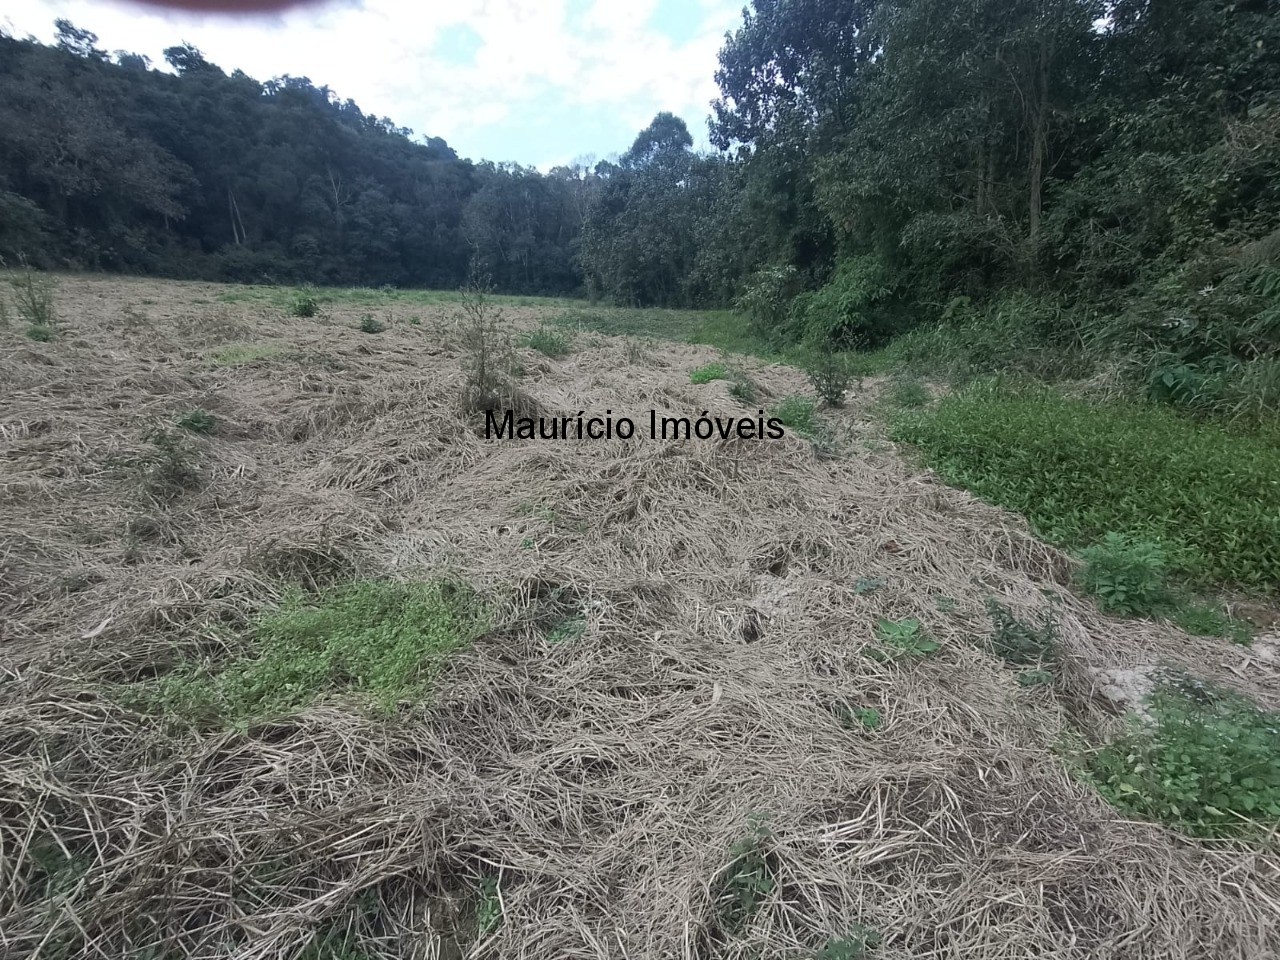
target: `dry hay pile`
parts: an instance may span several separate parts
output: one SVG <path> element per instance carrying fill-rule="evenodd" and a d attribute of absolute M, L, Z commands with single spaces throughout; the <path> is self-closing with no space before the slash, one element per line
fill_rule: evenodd
<path fill-rule="evenodd" d="M 1051 752 L 1067 736 L 1101 737 L 1120 722 L 1093 691 L 1093 670 L 1169 659 L 1239 687 L 1228 645 L 1103 616 L 1066 591 L 1067 562 L 1009 516 L 934 482 L 875 443 L 857 404 L 836 418 L 846 456 L 820 459 L 806 441 L 486 443 L 457 411 L 458 356 L 441 321 L 366 338 L 341 311 L 324 321 L 256 320 L 248 309 L 182 306 L 208 288 L 79 280 L 62 288 L 70 329 L 46 346 L 0 330 L 3 672 L 0 679 L 0 950 L 10 957 L 753 957 L 804 958 L 866 926 L 882 935 L 876 958 L 1259 958 L 1280 955 L 1280 858 L 1239 845 L 1192 842 L 1161 826 L 1124 821 Z M 498 609 L 494 633 L 452 661 L 430 705 L 407 705 L 389 722 L 339 698 L 246 732 L 192 730 L 118 706 L 110 686 L 167 671 L 182 657 L 217 653 L 217 626 L 241 626 L 292 580 L 318 584 L 370 576 L 427 576 L 443 570 L 470 580 Z M 703 349 L 663 346 L 629 365 L 619 342 L 584 341 L 562 362 L 527 354 L 525 388 L 548 410 L 738 414 L 723 382 L 693 387 L 687 372 L 712 357 Z M 1031 621 L 1048 606 L 1053 595 L 1066 654 L 1056 689 L 1019 687 L 1012 672 L 974 642 L 990 630 L 982 602 L 992 595 Z M 201 405 L 225 425 L 199 445 L 199 488 L 160 498 L 140 485 L 145 428 Z M 932 658 L 869 659 L 878 618 L 918 618 L 942 647 Z M 205 359 L 225 336 L 280 344 L 280 354 L 239 367 L 213 367 Z M 752 365 L 760 390 L 775 397 L 803 387 L 795 371 Z M 724 903 L 755 877 L 759 911 L 737 924 Z M 846 703 L 880 710 L 878 729 L 850 729 L 838 716 Z M 495 880 L 502 922 L 476 917 L 482 880 Z M 120 304 L 144 293 L 159 301 L 142 320 Z M 552 643 L 552 626 L 578 615 L 581 634 Z M 1246 691 L 1274 706 L 1274 675 Z"/>

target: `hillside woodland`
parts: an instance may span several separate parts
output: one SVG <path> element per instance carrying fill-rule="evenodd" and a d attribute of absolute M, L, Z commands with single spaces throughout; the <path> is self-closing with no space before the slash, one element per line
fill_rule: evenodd
<path fill-rule="evenodd" d="M 1082 359 L 1124 359 L 1141 386 L 1165 401 L 1234 411 L 1273 404 L 1280 395 L 1280 11 L 1264 0 L 1118 0 L 757 0 L 722 46 L 709 134 L 718 151 L 700 156 L 682 119 L 663 113 L 616 159 L 548 171 L 461 159 L 441 138 L 415 136 L 306 78 L 230 75 L 185 44 L 165 50 L 166 70 L 128 51 L 105 52 L 92 33 L 60 20 L 55 47 L 6 36 L 0 49 L 0 256 L 33 264 L 248 282 L 457 287 L 477 271 L 505 292 L 586 294 L 626 305 L 739 305 L 759 328 L 781 342 L 868 348 L 914 331 L 916 349 L 965 362 L 1075 374 Z"/>

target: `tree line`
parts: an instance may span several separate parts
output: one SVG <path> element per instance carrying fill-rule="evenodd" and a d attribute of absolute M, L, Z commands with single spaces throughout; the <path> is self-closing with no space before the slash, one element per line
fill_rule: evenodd
<path fill-rule="evenodd" d="M 243 280 L 454 287 L 477 268 L 506 291 L 587 294 L 627 305 L 737 305 L 763 336 L 824 347 L 871 347 L 936 323 L 1001 328 L 1004 342 L 1074 351 L 1099 342 L 1142 356 L 1168 391 L 1209 389 L 1215 378 L 1274 377 L 1280 330 L 1280 9 L 1268 0 L 752 0 L 720 51 L 710 131 L 715 152 L 699 155 L 683 119 L 663 113 L 613 160 L 549 171 L 463 160 L 441 139 L 420 139 L 301 77 L 258 82 L 238 71 L 228 75 L 187 45 L 164 52 L 173 73 L 155 70 L 138 55 L 100 51 L 92 35 L 60 20 L 56 45 L 0 38 L 0 253 L 88 267 Z"/>

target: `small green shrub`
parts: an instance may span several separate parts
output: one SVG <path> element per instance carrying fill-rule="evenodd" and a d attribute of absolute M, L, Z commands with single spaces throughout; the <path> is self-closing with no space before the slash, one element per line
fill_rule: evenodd
<path fill-rule="evenodd" d="M 789 265 L 771 265 L 760 268 L 747 279 L 735 306 L 747 316 L 749 329 L 757 336 L 770 339 L 778 337 L 780 332 L 784 330 L 791 301 L 802 286 L 804 281 L 800 271 Z"/>
<path fill-rule="evenodd" d="M 586 628 L 586 619 L 580 615 L 575 615 L 562 620 L 547 636 L 548 643 L 555 644 L 570 642 L 580 639 L 584 635 Z"/>
<path fill-rule="evenodd" d="M 154 692 L 153 702 L 164 709 L 199 722 L 244 724 L 254 720 L 296 713 L 324 694 L 349 692 L 368 699 L 380 710 L 390 710 L 400 701 L 425 697 L 447 658 L 482 634 L 486 621 L 469 591 L 445 582 L 403 583 L 372 581 L 340 587 L 313 597 L 290 593 L 278 609 L 261 617 L 252 629 L 250 647 L 243 656 L 220 666 L 194 667 L 163 678 Z"/>
<path fill-rule="evenodd" d="M 869 960 L 874 950 L 883 941 L 879 932 L 869 927 L 858 925 L 846 937 L 830 939 L 815 956 L 813 960 Z"/>
<path fill-rule="evenodd" d="M 177 426 L 190 432 L 209 436 L 217 431 L 217 420 L 215 416 L 207 411 L 197 408 L 183 415 L 177 422 Z"/>
<path fill-rule="evenodd" d="M 25 333 L 28 338 L 34 341 L 41 342 L 52 342 L 56 337 L 56 328 L 47 325 L 39 324 L 31 324 L 26 329 Z"/>
<path fill-rule="evenodd" d="M 1118 534 L 1108 533 L 1100 543 L 1080 551 L 1084 565 L 1079 576 L 1080 585 L 1097 597 L 1103 609 L 1127 615 L 1152 615 L 1168 609 L 1172 597 L 1166 583 L 1167 560 L 1164 548 L 1156 543 L 1130 540 Z"/>
<path fill-rule="evenodd" d="M 487 877 L 479 882 L 478 901 L 476 909 L 477 931 L 478 938 L 483 939 L 497 930 L 502 925 L 503 915 L 501 897 L 498 879 Z"/>
<path fill-rule="evenodd" d="M 796 395 L 785 397 L 771 412 L 771 416 L 800 435 L 811 437 L 816 433 L 817 427 L 814 402 L 810 399 Z"/>
<path fill-rule="evenodd" d="M 1055 682 L 1055 676 L 1051 671 L 1043 670 L 1032 670 L 1020 672 L 1017 677 L 1018 684 L 1025 687 L 1052 686 Z"/>
<path fill-rule="evenodd" d="M 548 325 L 543 325 L 538 329 L 529 333 L 525 339 L 525 345 L 549 357 L 560 358 L 568 355 L 571 351 L 571 336 L 567 331 Z"/>
<path fill-rule="evenodd" d="M 202 479 L 197 463 L 197 452 L 180 437 L 163 428 L 148 433 L 147 439 L 152 448 L 143 456 L 144 484 L 149 494 L 162 499 L 173 498 L 188 490 L 200 486 Z"/>
<path fill-rule="evenodd" d="M 753 381 L 742 370 L 735 370 L 729 391 L 730 395 L 744 405 L 750 405 L 756 403 L 757 395 L 757 390 Z"/>
<path fill-rule="evenodd" d="M 376 318 L 371 314 L 366 313 L 362 315 L 359 325 L 359 330 L 364 333 L 369 334 L 378 334 L 383 332 L 387 329 L 386 325 Z"/>
<path fill-rule="evenodd" d="M 877 708 L 860 706 L 850 703 L 839 703 L 836 708 L 835 713 L 842 726 L 849 729 L 877 730 L 882 724 L 882 714 Z"/>
<path fill-rule="evenodd" d="M 747 836 L 733 846 L 729 863 L 721 872 L 713 888 L 714 903 L 722 926 L 730 933 L 740 933 L 758 911 L 762 903 L 775 889 L 774 869 L 765 846 L 771 834 L 760 817 L 753 817 Z"/>
<path fill-rule="evenodd" d="M 889 393 L 889 402 L 895 406 L 903 408 L 918 408 L 927 405 L 931 398 L 927 387 L 918 380 L 899 378 L 894 381 Z"/>
<path fill-rule="evenodd" d="M 1058 653 L 1056 625 L 1051 613 L 1047 613 L 1039 626 L 1034 626 L 1019 619 L 1006 607 L 990 597 L 985 605 L 992 624 L 992 633 L 985 641 L 986 649 L 1011 665 L 1021 666 L 1055 662 Z"/>
<path fill-rule="evenodd" d="M 725 363 L 717 361 L 707 364 L 692 371 L 690 375 L 691 383 L 700 385 L 709 383 L 718 380 L 733 380 L 733 374 Z"/>
<path fill-rule="evenodd" d="M 1280 819 L 1280 713 L 1263 711 L 1239 696 L 1210 688 L 1198 681 L 1181 679 L 1162 684 L 1149 699 L 1149 711 L 1155 724 L 1137 724 L 1131 732 L 1099 749 L 1089 761 L 1088 771 L 1102 794 L 1119 809 L 1140 817 L 1174 825 L 1195 836 L 1214 837 L 1254 834 L 1276 829 Z"/>
<path fill-rule="evenodd" d="M 515 381 L 518 365 L 511 335 L 500 310 L 494 307 L 485 281 L 477 280 L 463 290 L 455 318 L 461 332 L 463 352 L 462 367 L 464 382 L 460 405 L 470 412 L 498 409 L 510 404 L 517 395 Z"/>
<path fill-rule="evenodd" d="M 940 645 L 925 632 L 919 620 L 913 618 L 896 621 L 881 618 L 877 624 L 877 636 L 884 648 L 871 648 L 867 650 L 867 657 L 882 662 L 902 658 L 923 658 L 931 655 L 940 649 Z"/>
<path fill-rule="evenodd" d="M 317 316 L 320 310 L 318 300 L 310 292 L 300 291 L 294 295 L 289 304 L 289 313 L 293 316 L 303 318 L 311 318 Z"/>
<path fill-rule="evenodd" d="M 839 407 L 843 405 L 846 394 L 855 379 L 844 356 L 830 350 L 810 355 L 804 366 L 811 383 L 821 400 L 831 407 Z"/>
<path fill-rule="evenodd" d="M 55 302 L 57 287 L 57 281 L 50 277 L 37 275 L 35 271 L 28 267 L 23 270 L 21 275 L 13 280 L 15 292 L 15 303 L 19 317 L 26 320 L 30 324 L 28 334 L 32 339 L 53 340 L 58 322 Z M 32 336 L 32 329 L 51 331 L 47 336 Z"/>

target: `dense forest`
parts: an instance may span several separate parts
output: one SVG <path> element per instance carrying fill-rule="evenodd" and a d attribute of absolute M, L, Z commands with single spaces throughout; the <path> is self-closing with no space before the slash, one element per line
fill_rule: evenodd
<path fill-rule="evenodd" d="M 56 47 L 6 37 L 0 42 L 0 257 L 46 265 L 247 281 L 451 287 L 478 271 L 509 292 L 583 294 L 625 304 L 672 306 L 736 305 L 760 333 L 780 342 L 869 349 L 903 336 L 919 351 L 939 347 L 1014 366 L 1103 349 L 1135 358 L 1153 392 L 1188 402 L 1280 401 L 1280 8 L 1268 0 L 753 0 L 721 49 L 710 134 L 717 152 L 698 155 L 684 120 L 661 113 L 624 154 L 595 165 L 538 170 L 461 159 L 442 139 L 420 139 L 301 77 L 260 81 L 216 67 L 189 45 L 169 48 L 164 72 L 134 53 L 100 51 L 95 35 L 59 20 Z"/>

